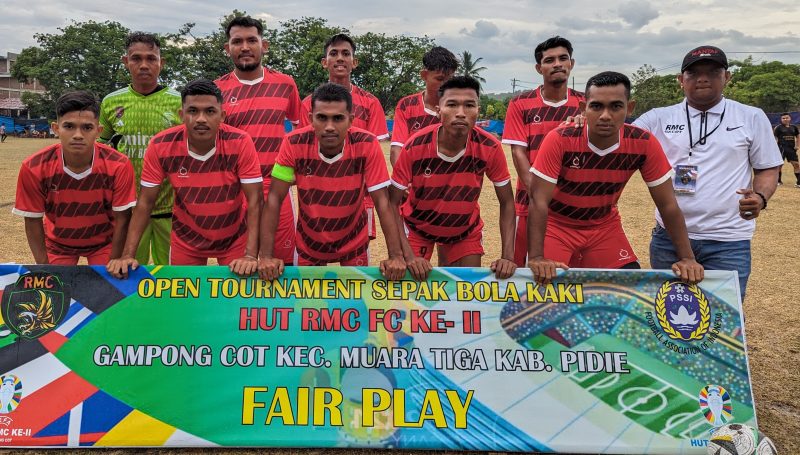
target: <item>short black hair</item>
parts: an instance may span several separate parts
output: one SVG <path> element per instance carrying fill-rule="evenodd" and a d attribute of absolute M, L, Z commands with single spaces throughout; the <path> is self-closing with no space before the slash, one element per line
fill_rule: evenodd
<path fill-rule="evenodd" d="M 125 46 L 126 52 L 134 43 L 141 43 L 160 49 L 161 45 L 160 41 L 157 36 L 153 34 L 140 31 L 135 31 L 128 34 L 125 39 Z"/>
<path fill-rule="evenodd" d="M 562 47 L 566 48 L 571 58 L 573 54 L 573 49 L 572 45 L 570 41 L 560 36 L 556 35 L 538 44 L 535 49 L 534 54 L 535 60 L 537 64 L 541 64 L 542 59 L 544 51 L 554 48 L 558 47 Z"/>
<path fill-rule="evenodd" d="M 786 112 L 784 112 L 780 115 L 781 117 L 785 116 L 789 116 L 791 117 L 790 113 Z"/>
<path fill-rule="evenodd" d="M 226 38 L 230 39 L 230 30 L 235 26 L 247 28 L 254 27 L 256 28 L 259 35 L 263 35 L 263 31 L 264 27 L 262 22 L 249 16 L 237 16 L 230 21 L 226 26 L 225 32 L 226 34 Z"/>
<path fill-rule="evenodd" d="M 343 33 L 339 33 L 332 36 L 326 40 L 323 46 L 323 55 L 327 55 L 328 48 L 334 44 L 340 42 L 346 42 L 350 44 L 353 53 L 355 53 L 356 49 L 355 43 L 351 37 Z"/>
<path fill-rule="evenodd" d="M 443 83 L 440 87 L 438 93 L 441 98 L 444 94 L 447 89 L 473 89 L 479 97 L 480 95 L 480 82 L 475 78 L 468 76 L 459 75 L 454 77 Z"/>
<path fill-rule="evenodd" d="M 589 91 L 591 86 L 599 87 L 614 86 L 622 84 L 625 88 L 625 94 L 627 99 L 630 99 L 631 89 L 631 83 L 628 77 L 624 74 L 612 71 L 606 71 L 595 75 L 589 78 L 586 84 L 585 95 L 588 100 L 589 96 Z"/>
<path fill-rule="evenodd" d="M 192 81 L 186 84 L 186 85 L 181 91 L 181 97 L 182 103 L 185 102 L 186 97 L 191 96 L 198 96 L 207 95 L 214 96 L 221 104 L 223 100 L 223 97 L 219 87 L 210 80 L 201 78 Z"/>
<path fill-rule="evenodd" d="M 59 118 L 71 112 L 80 111 L 88 111 L 94 114 L 95 119 L 99 117 L 100 106 L 96 97 L 89 91 L 79 90 L 81 91 L 73 91 L 62 94 L 56 101 L 55 106 L 57 117 Z"/>
<path fill-rule="evenodd" d="M 335 102 L 344 101 L 346 104 L 348 112 L 352 112 L 353 104 L 351 93 L 344 86 L 334 83 L 329 82 L 321 85 L 315 89 L 311 96 L 311 105 L 313 110 L 317 101 L 328 102 Z"/>
<path fill-rule="evenodd" d="M 445 48 L 440 46 L 436 46 L 432 48 L 424 55 L 422 60 L 424 69 L 431 71 L 453 72 L 457 70 L 459 64 L 458 60 L 452 52 Z"/>

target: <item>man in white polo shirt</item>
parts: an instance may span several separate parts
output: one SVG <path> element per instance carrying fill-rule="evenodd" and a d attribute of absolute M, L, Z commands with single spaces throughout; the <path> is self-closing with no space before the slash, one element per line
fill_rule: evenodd
<path fill-rule="evenodd" d="M 633 124 L 650 131 L 657 137 L 675 171 L 673 182 L 678 202 L 683 212 L 696 260 L 708 270 L 737 270 L 739 277 L 740 292 L 743 300 L 751 266 L 750 242 L 755 228 L 755 221 L 776 189 L 778 170 L 782 160 L 768 119 L 762 110 L 722 97 L 723 90 L 731 76 L 724 51 L 712 46 L 701 46 L 689 52 L 684 58 L 678 78 L 686 98 L 676 105 L 651 110 L 637 119 Z M 650 260 L 652 268 L 667 269 L 677 260 L 674 248 L 665 230 L 661 215 L 656 211 L 657 224 L 653 232 L 650 248 Z"/>

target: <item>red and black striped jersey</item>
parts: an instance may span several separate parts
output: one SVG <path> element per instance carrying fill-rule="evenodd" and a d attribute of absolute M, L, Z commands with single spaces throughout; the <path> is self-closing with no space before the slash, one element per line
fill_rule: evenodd
<path fill-rule="evenodd" d="M 305 126 L 309 121 L 303 113 L 298 90 L 294 79 L 290 76 L 268 68 L 263 68 L 263 78 L 252 81 L 240 81 L 233 71 L 214 81 L 223 93 L 223 108 L 226 112 L 225 123 L 248 133 L 251 137 L 257 151 L 263 178 L 268 179 L 283 139 L 286 134 L 284 120 L 289 119 L 294 125 Z M 268 191 L 268 185 L 265 185 L 264 192 Z"/>
<path fill-rule="evenodd" d="M 18 178 L 15 204 L 12 212 L 21 216 L 44 219 L 46 250 L 59 255 L 84 255 L 98 250 L 111 242 L 113 234 L 114 211 L 125 211 L 136 204 L 134 172 L 130 161 L 127 157 L 108 146 L 97 143 L 94 149 L 93 161 L 89 169 L 79 174 L 68 169 L 64 162 L 61 144 L 52 145 L 36 153 L 23 161 Z"/>
<path fill-rule="evenodd" d="M 426 108 L 424 103 L 423 92 L 419 92 L 402 98 L 398 103 L 395 110 L 391 144 L 393 146 L 403 146 L 410 136 L 429 125 L 441 123 L 437 113 Z"/>
<path fill-rule="evenodd" d="M 185 126 L 181 125 L 165 130 L 152 138 L 145 154 L 141 185 L 145 187 L 157 187 L 166 177 L 173 186 L 175 193 L 175 205 L 173 211 L 172 242 L 177 242 L 185 249 L 212 257 L 216 254 L 227 252 L 236 240 L 246 233 L 246 199 L 240 185 L 262 182 L 263 178 L 259 169 L 257 155 L 251 138 L 246 132 L 221 123 L 217 133 L 215 148 L 204 156 L 189 151 Z"/>
<path fill-rule="evenodd" d="M 559 127 L 547 135 L 537 155 L 536 160 L 530 171 L 536 175 L 556 185 L 549 207 L 549 216 L 561 223 L 579 227 L 598 225 L 619 218 L 617 203 L 623 189 L 633 174 L 638 170 L 649 187 L 654 187 L 670 179 L 673 173 L 672 168 L 657 139 L 648 132 L 635 126 L 626 124 L 620 131 L 620 140 L 614 146 L 601 150 L 591 144 L 588 139 L 588 128 Z"/>
<path fill-rule="evenodd" d="M 358 128 L 368 131 L 375 135 L 380 142 L 389 138 L 389 134 L 387 126 L 385 112 L 377 97 L 365 90 L 351 83 L 351 92 L 353 104 L 353 113 L 354 117 L 352 126 Z M 311 101 L 311 94 L 302 101 L 305 112 L 309 114 L 312 110 Z"/>
<path fill-rule="evenodd" d="M 485 174 L 497 187 L 509 184 L 510 176 L 501 143 L 490 134 L 477 127 L 470 132 L 465 149 L 452 158 L 438 151 L 438 135 L 442 125 L 431 125 L 421 130 L 407 141 L 393 169 L 392 184 L 402 190 L 411 189 L 409 197 L 400 209 L 407 227 L 427 239 L 446 244 L 456 243 L 483 226 L 478 201 Z"/>
<path fill-rule="evenodd" d="M 546 135 L 561 124 L 567 117 L 579 114 L 579 102 L 584 100 L 584 94 L 571 89 L 567 89 L 567 99 L 554 103 L 545 100 L 541 93 L 541 87 L 519 94 L 510 101 L 506 115 L 502 143 L 527 147 L 529 154 L 529 164 L 533 165 L 538 151 Z M 529 195 L 520 178 L 517 183 L 515 202 L 517 215 L 527 216 L 528 211 Z"/>
<path fill-rule="evenodd" d="M 372 133 L 355 127 L 349 128 L 342 153 L 331 158 L 321 155 L 313 127 L 309 126 L 292 132 L 284 141 L 276 163 L 281 167 L 293 169 L 299 204 L 299 214 L 297 228 L 297 249 L 300 256 L 316 262 L 342 262 L 361 255 L 368 247 L 367 217 L 363 201 L 365 194 L 389 186 L 389 176 L 381 147 Z M 283 178 L 276 168 L 275 178 Z"/>

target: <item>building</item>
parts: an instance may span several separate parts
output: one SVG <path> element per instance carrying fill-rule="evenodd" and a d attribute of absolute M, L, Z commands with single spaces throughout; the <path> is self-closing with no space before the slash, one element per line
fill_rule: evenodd
<path fill-rule="evenodd" d="M 37 80 L 27 83 L 23 83 L 19 81 L 11 75 L 11 69 L 16 61 L 18 54 L 9 52 L 4 56 L 0 55 L 0 115 L 12 117 L 28 117 L 28 111 L 21 98 L 23 92 L 29 92 L 44 93 L 45 89 Z"/>

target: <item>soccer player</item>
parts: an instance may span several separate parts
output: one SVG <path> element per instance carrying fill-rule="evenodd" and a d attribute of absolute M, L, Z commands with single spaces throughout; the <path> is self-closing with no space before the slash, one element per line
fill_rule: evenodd
<path fill-rule="evenodd" d="M 126 37 L 125 50 L 122 60 L 131 77 L 131 84 L 107 95 L 101 103 L 100 123 L 103 128 L 98 140 L 111 146 L 128 156 L 134 166 L 137 194 L 140 193 L 140 182 L 144 153 L 151 137 L 163 130 L 180 123 L 179 111 L 181 106 L 180 94 L 174 90 L 159 84 L 158 77 L 165 61 L 160 54 L 160 43 L 157 37 L 149 33 L 133 32 Z M 135 255 L 138 262 L 147 264 L 151 257 L 155 265 L 166 265 L 169 259 L 169 243 L 172 221 L 173 192 L 169 183 L 164 183 L 158 196 L 153 211 Z"/>
<path fill-rule="evenodd" d="M 780 118 L 781 123 L 774 128 L 773 132 L 781 152 L 783 158 L 791 164 L 797 181 L 795 187 L 800 188 L 800 162 L 798 162 L 798 148 L 800 145 L 800 129 L 795 125 L 791 125 L 791 116 L 787 113 L 783 113 Z M 781 173 L 779 168 L 778 177 L 778 185 L 782 185 L 781 177 Z"/>
<path fill-rule="evenodd" d="M 273 257 L 274 234 L 279 221 L 279 207 L 293 183 L 297 185 L 300 215 L 297 230 L 298 265 L 326 265 L 330 263 L 339 263 L 344 266 L 366 266 L 369 262 L 369 240 L 366 228 L 367 218 L 363 200 L 367 190 L 374 198 L 386 240 L 390 258 L 381 262 L 380 270 L 389 280 L 400 280 L 405 274 L 406 266 L 403 257 L 396 220 L 388 199 L 389 176 L 382 151 L 375 135 L 352 126 L 353 110 L 352 98 L 348 90 L 339 84 L 327 83 L 317 88 L 312 95 L 311 125 L 293 132 L 284 141 L 273 171 L 273 178 L 262 222 L 259 270 L 260 277 L 269 281 L 276 278 L 283 272 L 283 261 Z"/>
<path fill-rule="evenodd" d="M 409 137 L 421 129 L 435 123 L 440 123 L 435 107 L 439 104 L 439 88 L 441 84 L 452 77 L 460 64 L 454 54 L 442 46 L 435 46 L 424 55 L 422 60 L 423 66 L 420 75 L 425 84 L 425 90 L 405 97 L 398 101 L 395 111 L 394 126 L 392 133 L 390 156 L 390 163 L 394 165 L 405 142 Z"/>
<path fill-rule="evenodd" d="M 353 102 L 353 126 L 373 133 L 379 141 L 389 140 L 389 135 L 384 111 L 378 99 L 368 91 L 358 87 L 351 82 L 352 70 L 358 66 L 358 60 L 355 56 L 356 46 L 353 40 L 347 34 L 336 34 L 328 39 L 323 46 L 324 56 L 321 62 L 329 75 L 329 81 L 343 86 L 351 93 Z M 367 210 L 369 239 L 374 239 L 376 235 L 376 224 L 374 216 L 374 204 L 368 194 L 364 201 Z M 302 101 L 305 112 L 311 112 L 311 94 Z"/>
<path fill-rule="evenodd" d="M 104 264 L 121 254 L 130 217 L 136 199 L 133 167 L 127 157 L 108 146 L 95 142 L 102 129 L 98 121 L 100 106 L 92 94 L 84 91 L 63 94 L 56 102 L 57 121 L 51 125 L 59 138 L 59 143 L 47 147 L 24 160 L 18 178 L 15 203 L 12 213 L 25 217 L 25 233 L 36 264 L 76 265 L 80 257 L 86 257 L 90 265 Z"/>
<path fill-rule="evenodd" d="M 457 76 L 443 83 L 440 88 L 440 101 L 437 109 L 441 122 L 424 128 L 407 140 L 393 170 L 390 200 L 394 206 L 400 206 L 405 191 L 410 188 L 408 197 L 399 210 L 395 207 L 396 216 L 402 216 L 408 234 L 401 236 L 404 258 L 413 277 L 419 280 L 425 279 L 431 270 L 430 259 L 435 245 L 439 245 L 439 266 L 479 267 L 484 250 L 482 244 L 483 223 L 478 202 L 485 174 L 493 182 L 500 207 L 499 225 L 502 243 L 502 257 L 492 262 L 491 267 L 498 278 L 508 278 L 516 269 L 513 258 L 514 205 L 508 169 L 501 143 L 488 133 L 475 126 L 478 114 L 480 83 L 472 77 Z"/>
<path fill-rule="evenodd" d="M 689 241 L 683 216 L 675 198 L 671 182 L 673 171 L 657 140 L 648 132 L 624 123 L 626 116 L 632 113 L 635 104 L 630 99 L 630 81 L 625 75 L 614 72 L 603 72 L 590 78 L 586 86 L 586 100 L 580 103 L 585 116 L 585 127 L 563 126 L 550 132 L 542 143 L 530 172 L 534 175 L 532 179 L 529 225 L 530 259 L 528 264 L 538 282 L 546 283 L 556 276 L 556 268 L 578 267 L 611 269 L 640 267 L 622 227 L 617 205 L 621 192 L 633 173 L 639 170 L 659 211 L 663 214 L 667 229 L 680 258 L 671 266 L 676 275 L 687 282 L 697 282 L 703 279 L 703 267 L 696 262 Z"/>
<path fill-rule="evenodd" d="M 211 81 L 201 79 L 188 83 L 182 92 L 181 125 L 166 130 L 153 137 L 147 150 L 142 175 L 142 189 L 131 223 L 122 258 L 108 262 L 107 270 L 116 277 L 127 276 L 129 266 L 134 269 L 138 266 L 134 253 L 158 194 L 161 182 L 167 178 L 175 190 L 170 258 L 171 265 L 206 265 L 208 258 L 217 258 L 219 265 L 229 265 L 234 274 L 247 275 L 256 272 L 257 264 L 258 225 L 262 200 L 262 177 L 253 143 L 248 133 L 222 123 L 225 116 L 222 106 L 222 93 Z"/>
<path fill-rule="evenodd" d="M 223 109 L 227 112 L 226 123 L 249 133 L 255 145 L 264 182 L 264 198 L 267 197 L 271 172 L 285 134 L 284 120 L 289 119 L 295 127 L 307 121 L 303 116 L 298 90 L 292 77 L 263 66 L 261 62 L 268 50 L 269 42 L 263 39 L 263 24 L 258 20 L 244 16 L 235 18 L 227 25 L 225 51 L 230 57 L 235 67 L 232 72 L 221 77 L 215 81 L 223 93 Z M 276 234 L 275 255 L 288 264 L 293 264 L 295 252 L 295 217 L 291 195 L 281 207 L 281 223 Z"/>
<path fill-rule="evenodd" d="M 536 71 L 542 75 L 543 84 L 534 90 L 521 93 L 511 100 L 507 111 L 502 143 L 510 145 L 514 164 L 518 177 L 515 200 L 516 216 L 517 214 L 514 253 L 515 263 L 519 266 L 526 266 L 528 250 L 527 225 L 529 200 L 528 190 L 531 180 L 530 169 L 545 136 L 570 116 L 574 116 L 580 112 L 579 104 L 584 98 L 583 93 L 567 88 L 568 80 L 575 63 L 572 44 L 564 37 L 554 36 L 537 45 L 534 52 Z"/>

